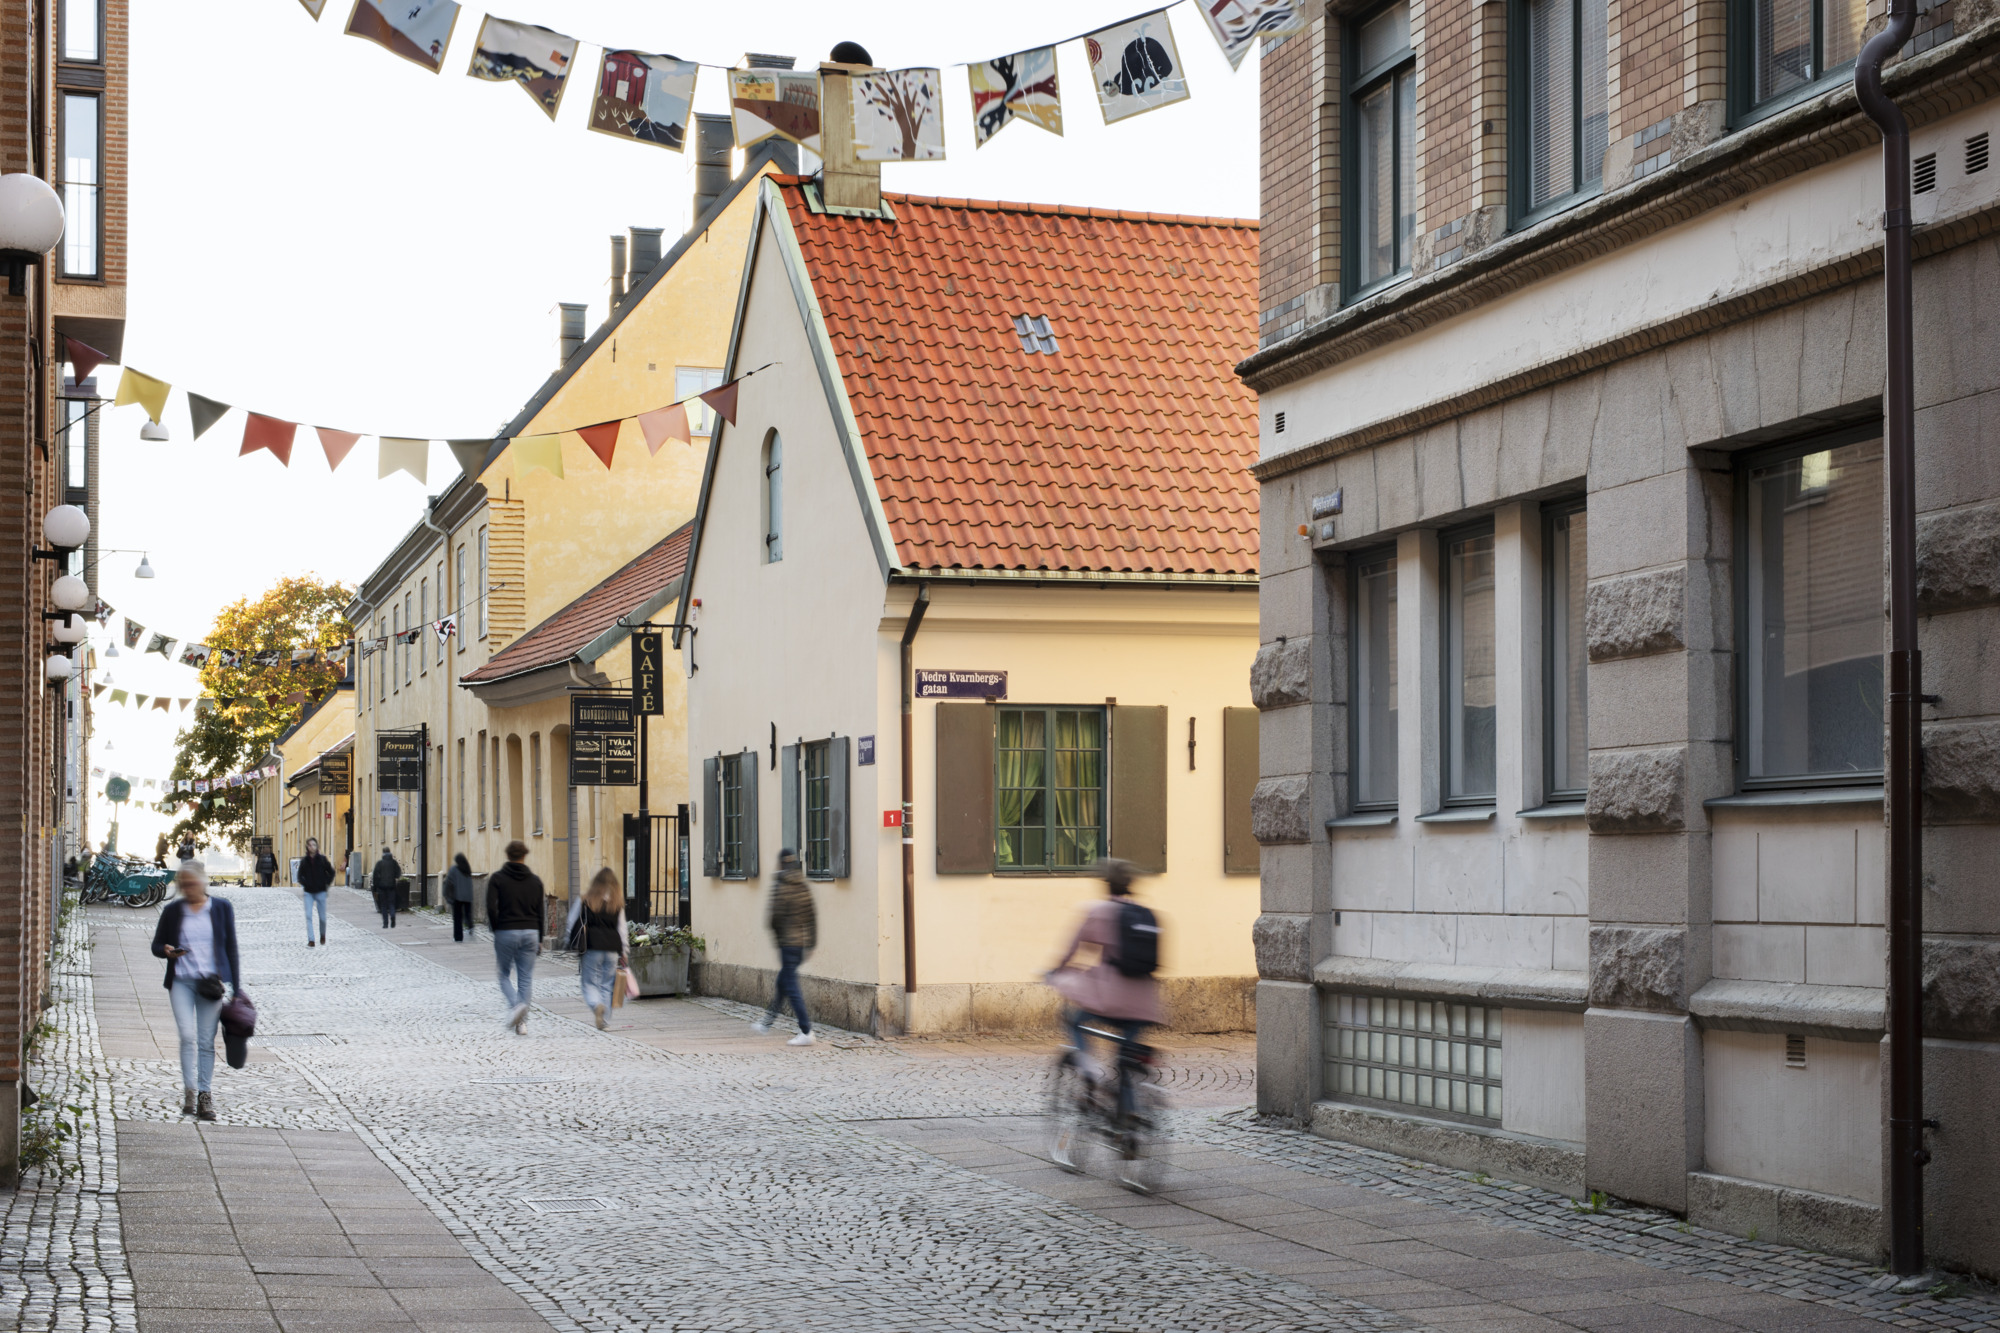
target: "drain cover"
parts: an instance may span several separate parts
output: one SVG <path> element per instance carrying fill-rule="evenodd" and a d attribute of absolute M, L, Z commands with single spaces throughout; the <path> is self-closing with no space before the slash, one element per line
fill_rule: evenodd
<path fill-rule="evenodd" d="M 329 1034 L 271 1034 L 257 1039 L 267 1046 L 330 1046 L 339 1044 L 339 1039 Z"/>
<path fill-rule="evenodd" d="M 469 1079 L 469 1084 L 486 1085 L 519 1085 L 563 1083 L 569 1080 L 561 1076 L 544 1075 L 540 1076 L 523 1076 Z"/>
<path fill-rule="evenodd" d="M 614 1210 L 617 1205 L 615 1200 L 596 1197 L 571 1197 L 567 1198 L 525 1198 L 520 1201 L 536 1212 L 546 1214 L 591 1212 Z"/>

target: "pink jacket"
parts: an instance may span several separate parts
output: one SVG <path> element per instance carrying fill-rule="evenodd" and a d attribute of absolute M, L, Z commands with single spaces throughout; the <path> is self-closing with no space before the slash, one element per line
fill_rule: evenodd
<path fill-rule="evenodd" d="M 1099 1017 L 1160 1024 L 1166 1022 L 1157 981 L 1151 977 L 1125 977 L 1105 957 L 1116 950 L 1120 899 L 1107 899 L 1090 904 L 1069 946 L 1048 978 L 1051 985 L 1074 1006 Z M 1098 962 L 1087 968 L 1068 966 L 1081 945 L 1098 946 Z"/>

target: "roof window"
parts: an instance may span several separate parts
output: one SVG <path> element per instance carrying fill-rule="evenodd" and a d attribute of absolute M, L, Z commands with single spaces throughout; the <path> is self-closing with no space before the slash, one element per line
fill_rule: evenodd
<path fill-rule="evenodd" d="M 1054 354 L 1057 350 L 1057 343 L 1046 316 L 1016 315 L 1013 320 L 1014 327 L 1024 352 L 1031 353 Z"/>

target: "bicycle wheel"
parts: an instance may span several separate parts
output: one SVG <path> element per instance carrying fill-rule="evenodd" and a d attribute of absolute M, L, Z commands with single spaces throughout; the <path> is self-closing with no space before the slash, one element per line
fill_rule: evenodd
<path fill-rule="evenodd" d="M 1048 1113 L 1048 1155 L 1051 1161 L 1067 1172 L 1080 1173 L 1084 1168 L 1085 1152 L 1089 1139 L 1090 1104 L 1093 1093 L 1089 1081 L 1079 1067 L 1072 1052 L 1066 1051 L 1051 1071 Z"/>
<path fill-rule="evenodd" d="M 1134 1109 L 1117 1135 L 1118 1157 L 1116 1176 L 1120 1184 L 1133 1192 L 1146 1195 L 1154 1194 L 1159 1187 L 1165 1147 L 1164 1124 L 1165 1096 L 1151 1081 L 1138 1083 L 1133 1090 Z"/>

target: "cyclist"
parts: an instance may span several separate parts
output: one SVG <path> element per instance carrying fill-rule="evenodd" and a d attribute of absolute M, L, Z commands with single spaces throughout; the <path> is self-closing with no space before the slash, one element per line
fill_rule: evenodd
<path fill-rule="evenodd" d="M 1127 861 L 1112 859 L 1100 862 L 1097 873 L 1105 882 L 1107 898 L 1089 906 L 1063 955 L 1047 975 L 1048 982 L 1067 1001 L 1071 1011 L 1068 1018 L 1074 1049 L 1086 1052 L 1083 1028 L 1093 1022 L 1118 1026 L 1121 1066 L 1125 1065 L 1145 1027 L 1165 1022 L 1157 982 L 1150 972 L 1134 976 L 1119 967 L 1121 928 L 1126 898 L 1132 896 L 1135 868 Z M 1129 1078 L 1118 1078 L 1120 1117 L 1132 1111 L 1132 1093 Z M 1096 949 L 1096 961 L 1088 967 L 1072 966 L 1072 961 L 1086 945 Z"/>

